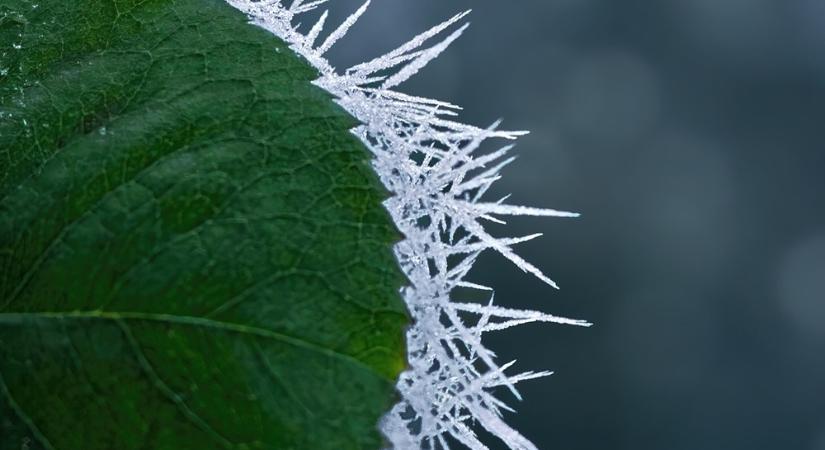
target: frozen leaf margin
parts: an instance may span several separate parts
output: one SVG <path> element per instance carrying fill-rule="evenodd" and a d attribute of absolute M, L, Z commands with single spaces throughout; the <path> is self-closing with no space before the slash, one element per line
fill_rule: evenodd
<path fill-rule="evenodd" d="M 381 427 L 394 449 L 449 449 L 447 435 L 474 450 L 486 449 L 471 427 L 475 422 L 515 450 L 532 450 L 537 447 L 502 420 L 502 410 L 513 411 L 491 392 L 502 385 L 520 399 L 515 383 L 552 374 L 544 372 L 508 375 L 504 373 L 514 362 L 498 365 L 492 352 L 480 342 L 483 333 L 531 322 L 548 322 L 585 326 L 590 323 L 532 311 L 505 308 L 493 305 L 492 297 L 487 305 L 453 301 L 449 295 L 454 288 L 461 287 L 493 291 L 488 287 L 464 280 L 480 252 L 492 248 L 522 269 L 557 289 L 556 283 L 512 250 L 513 245 L 536 238 L 541 234 L 510 238 L 496 238 L 485 231 L 481 220 L 500 222 L 499 216 L 514 215 L 576 217 L 575 213 L 505 204 L 503 199 L 493 202 L 482 201 L 482 197 L 499 176 L 501 169 L 514 160 L 509 154 L 512 144 L 491 152 L 480 152 L 481 143 L 492 138 L 512 140 L 527 132 L 498 131 L 498 122 L 485 129 L 459 123 L 452 119 L 460 108 L 446 102 L 407 95 L 394 90 L 440 54 L 467 29 L 467 23 L 435 42 L 431 42 L 463 19 L 469 11 L 455 15 L 382 56 L 338 72 L 323 55 L 348 31 L 370 5 L 367 1 L 321 41 L 321 35 L 328 16 L 326 10 L 305 33 L 292 20 L 328 2 L 295 0 L 287 7 L 279 0 L 226 0 L 249 16 L 252 23 L 277 35 L 321 72 L 315 83 L 335 96 L 340 105 L 363 124 L 352 130 L 373 154 L 372 164 L 384 185 L 394 194 L 385 204 L 405 239 L 396 245 L 395 254 L 411 284 L 401 291 L 414 321 L 407 334 L 409 367 L 396 384 L 402 398 L 382 420 Z"/>

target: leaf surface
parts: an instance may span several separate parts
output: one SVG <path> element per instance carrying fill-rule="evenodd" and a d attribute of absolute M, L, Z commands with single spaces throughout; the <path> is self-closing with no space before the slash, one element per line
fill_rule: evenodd
<path fill-rule="evenodd" d="M 246 17 L 220 0 L 7 0 L 0 4 L 0 449 L 96 450 L 101 449 L 369 449 L 382 445 L 375 423 L 394 399 L 394 380 L 404 365 L 403 331 L 408 319 L 397 291 L 403 280 L 390 248 L 399 237 L 380 201 L 387 195 L 369 168 L 367 149 L 347 130 L 356 124 L 327 94 L 310 83 L 318 73 L 275 37 L 247 23 Z"/>

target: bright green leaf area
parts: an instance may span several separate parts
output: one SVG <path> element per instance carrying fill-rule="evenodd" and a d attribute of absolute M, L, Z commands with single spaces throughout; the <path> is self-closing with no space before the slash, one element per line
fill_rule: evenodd
<path fill-rule="evenodd" d="M 146 449 L 378 449 L 383 441 L 375 425 L 394 400 L 394 379 L 405 364 L 403 333 L 408 320 L 398 290 L 404 280 L 390 250 L 398 235 L 381 203 L 387 195 L 371 171 L 366 148 L 348 131 L 356 123 L 324 92 L 310 83 L 318 73 L 274 36 L 247 23 L 245 16 L 219 0 L 5 0 L 0 2 L 0 449 L 113 450 Z"/>

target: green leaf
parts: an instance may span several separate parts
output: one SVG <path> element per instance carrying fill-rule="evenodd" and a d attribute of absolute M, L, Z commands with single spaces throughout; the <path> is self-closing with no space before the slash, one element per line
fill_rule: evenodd
<path fill-rule="evenodd" d="M 318 73 L 274 36 L 246 23 L 248 19 L 221 0 L 4 0 L 0 6 L 0 449 L 115 450 L 144 449 L 369 449 L 382 445 L 376 422 L 394 401 L 394 379 L 404 365 L 403 331 L 408 319 L 398 292 L 403 279 L 390 250 L 398 235 L 381 203 L 386 194 L 369 167 L 367 149 L 347 130 L 356 124 L 327 94 L 310 83 Z"/>

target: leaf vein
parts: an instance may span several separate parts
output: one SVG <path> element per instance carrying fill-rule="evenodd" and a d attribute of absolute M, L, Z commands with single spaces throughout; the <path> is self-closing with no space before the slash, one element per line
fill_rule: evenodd
<path fill-rule="evenodd" d="M 0 374 L 0 390 L 12 409 L 17 415 L 21 421 L 27 425 L 31 431 L 33 436 L 48 450 L 55 450 L 55 448 L 40 430 L 33 421 L 22 409 L 14 399 L 1 373 Z"/>
<path fill-rule="evenodd" d="M 158 389 L 161 393 L 175 404 L 186 418 L 221 444 L 225 448 L 231 449 L 235 446 L 227 439 L 219 433 L 187 405 L 181 396 L 177 393 L 162 380 L 156 372 L 151 364 L 142 351 L 139 343 L 124 320 L 118 319 L 114 319 L 115 323 L 120 327 L 134 353 L 139 365 L 152 382 L 153 386 Z"/>
<path fill-rule="evenodd" d="M 221 331 L 264 338 L 281 342 L 332 358 L 339 359 L 371 373 L 388 382 L 394 381 L 351 355 L 334 350 L 301 338 L 258 327 L 200 317 L 158 313 L 138 312 L 113 312 L 95 310 L 97 311 L 43 312 L 13 313 L 0 313 L 0 324 L 17 322 L 28 319 L 35 318 L 63 320 L 70 319 L 80 320 L 85 319 L 95 319 L 115 321 L 146 321 L 215 329 Z"/>

